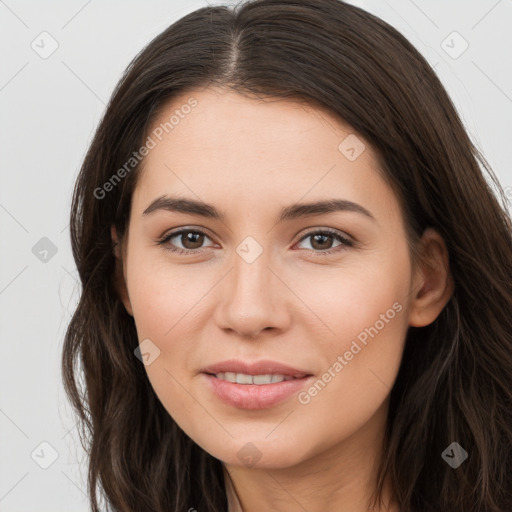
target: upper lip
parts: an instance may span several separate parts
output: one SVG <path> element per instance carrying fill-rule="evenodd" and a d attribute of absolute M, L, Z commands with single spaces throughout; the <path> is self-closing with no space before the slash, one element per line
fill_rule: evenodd
<path fill-rule="evenodd" d="M 239 360 L 232 359 L 210 365 L 201 369 L 201 372 L 205 373 L 214 374 L 227 372 L 240 373 L 251 375 L 276 374 L 298 378 L 301 378 L 312 374 L 307 372 L 275 361 L 267 360 L 262 360 L 254 362 L 246 362 Z"/>

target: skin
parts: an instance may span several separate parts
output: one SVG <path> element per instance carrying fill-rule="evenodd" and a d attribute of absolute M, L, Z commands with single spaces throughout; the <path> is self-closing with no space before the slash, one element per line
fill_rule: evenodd
<path fill-rule="evenodd" d="M 354 130 L 324 109 L 289 99 L 265 101 L 214 87 L 186 92 L 166 105 L 151 129 L 167 119 L 192 96 L 199 102 L 145 158 L 143 171 L 134 193 L 128 233 L 121 241 L 112 227 L 118 265 L 118 290 L 128 313 L 134 317 L 139 340 L 151 339 L 161 354 L 145 368 L 153 388 L 169 414 L 198 445 L 222 461 L 244 511 L 364 512 L 375 483 L 375 463 L 381 451 L 389 394 L 399 368 L 408 326 L 426 326 L 436 319 L 453 292 L 445 243 L 436 231 L 427 229 L 419 245 L 426 262 L 413 266 L 407 243 L 404 219 L 396 197 L 379 172 L 376 155 L 361 135 L 356 135 L 367 148 L 352 162 L 337 147 Z M 249 360 L 272 359 L 309 372 L 318 379 L 346 352 L 360 333 L 371 326 L 397 302 L 403 308 L 305 405 L 295 395 L 268 410 L 242 410 L 222 402 L 206 387 L 201 367 L 231 358 Z M 293 203 L 315 201 L 329 198 L 349 199 L 371 211 L 375 221 L 357 212 L 343 211 L 276 222 L 280 209 Z M 159 211 L 143 217 L 142 212 L 163 193 L 209 202 L 225 214 L 225 222 L 186 213 Z M 175 254 L 156 244 L 157 239 L 180 227 L 203 230 L 207 235 L 196 243 L 178 235 L 166 244 L 198 251 L 191 255 Z M 305 235 L 330 227 L 356 243 L 324 257 L 313 254 L 341 247 L 335 236 L 323 240 Z M 235 250 L 248 235 L 262 247 L 262 254 L 249 264 Z M 236 454 L 250 441 L 262 456 L 254 467 L 244 463 Z M 392 485 L 388 481 L 381 511 L 398 511 L 394 503 L 387 503 Z M 230 511 L 236 510 L 234 493 L 229 494 Z"/>

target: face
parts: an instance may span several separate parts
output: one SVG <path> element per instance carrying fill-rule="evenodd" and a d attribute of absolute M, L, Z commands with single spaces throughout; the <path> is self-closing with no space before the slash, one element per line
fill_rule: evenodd
<path fill-rule="evenodd" d="M 135 322 L 149 380 L 164 407 L 185 432 L 210 454 L 229 464 L 242 465 L 252 456 L 260 467 L 289 467 L 304 461 L 340 443 L 365 427 L 385 406 L 399 367 L 408 326 L 412 324 L 414 279 L 403 217 L 394 193 L 380 175 L 375 153 L 364 139 L 325 110 L 289 100 L 264 101 L 209 87 L 181 95 L 165 108 L 148 133 L 165 123 L 178 110 L 177 122 L 150 150 L 133 196 L 129 229 L 123 241 L 123 303 Z M 274 382 L 249 384 L 251 377 L 238 375 L 239 383 L 226 382 L 234 373 L 256 375 L 275 374 Z M 228 365 L 228 375 L 210 376 L 223 370 L 206 368 L 227 361 L 266 364 L 246 368 Z M 153 203 L 161 196 L 210 204 L 201 214 L 187 203 Z M 337 209 L 292 207 L 326 201 L 339 201 Z M 306 377 L 281 380 L 286 373 Z M 194 108 L 183 108 L 193 97 Z"/>

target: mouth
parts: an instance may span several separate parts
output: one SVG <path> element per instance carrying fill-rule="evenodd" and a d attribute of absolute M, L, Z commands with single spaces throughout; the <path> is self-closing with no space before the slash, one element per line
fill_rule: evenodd
<path fill-rule="evenodd" d="M 266 409 L 276 406 L 293 395 L 299 393 L 312 379 L 313 375 L 305 370 L 292 367 L 286 364 L 270 360 L 263 360 L 250 362 L 237 359 L 231 359 L 208 366 L 200 370 L 201 376 L 214 397 L 228 405 L 240 409 Z"/>
<path fill-rule="evenodd" d="M 256 385 L 260 386 L 283 382 L 297 379 L 301 379 L 309 375 L 306 374 L 298 374 L 294 376 L 279 374 L 264 374 L 254 375 L 242 373 L 230 372 L 220 372 L 218 373 L 206 373 L 208 375 L 227 382 L 245 385 Z"/>
<path fill-rule="evenodd" d="M 307 370 L 292 367 L 286 364 L 271 360 L 245 361 L 238 359 L 231 359 L 210 365 L 201 369 L 200 372 L 208 374 L 229 382 L 243 384 L 269 384 L 297 378 L 302 378 L 310 374 Z"/>

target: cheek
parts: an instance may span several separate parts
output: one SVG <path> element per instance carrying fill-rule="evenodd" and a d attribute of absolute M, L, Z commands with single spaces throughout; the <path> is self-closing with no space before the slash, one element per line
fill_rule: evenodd
<path fill-rule="evenodd" d="M 383 406 L 390 392 L 399 369 L 407 326 L 405 319 L 405 307 L 397 298 L 401 294 L 392 292 L 393 288 L 378 292 L 371 288 L 365 290 L 372 294 L 372 299 L 368 300 L 361 287 L 358 296 L 344 295 L 341 299 L 346 309 L 337 309 L 338 320 L 333 319 L 329 325 L 337 335 L 326 338 L 317 348 L 324 365 L 322 373 L 297 396 L 297 407 L 296 421 L 302 423 L 296 430 L 302 432 L 316 432 L 310 444 L 318 443 L 315 450 L 327 449 L 341 440 L 349 437 L 363 427 Z M 286 445 L 290 432 L 284 430 L 277 433 L 276 440 Z M 358 308 L 353 304 L 351 300 L 359 302 Z"/>
<path fill-rule="evenodd" d="M 165 256 L 149 249 L 145 255 L 143 251 L 134 250 L 127 271 L 128 291 L 139 336 L 151 337 L 150 335 L 163 340 L 172 338 L 175 330 L 181 328 L 181 324 L 190 324 L 190 318 L 194 316 L 194 305 L 200 306 L 199 301 L 205 292 L 204 287 L 200 283 L 203 278 L 199 276 L 199 272 L 187 265 L 180 266 L 166 261 Z"/>
<path fill-rule="evenodd" d="M 390 392 L 399 369 L 408 324 L 407 320 L 409 269 L 408 259 L 404 257 L 393 262 L 380 259 L 378 265 L 368 265 L 363 269 L 346 274 L 337 283 L 338 290 L 329 300 L 325 299 L 323 311 L 325 321 L 335 333 L 323 342 L 322 351 L 328 355 L 325 373 L 321 375 L 315 386 L 307 390 L 300 401 L 309 409 L 312 417 L 328 416 L 338 425 L 354 422 L 354 428 L 361 419 L 371 416 Z"/>
<path fill-rule="evenodd" d="M 328 333 L 321 336 L 310 335 L 317 342 L 317 349 L 322 359 L 325 373 L 320 376 L 320 381 L 314 389 L 307 390 L 301 403 L 308 403 L 313 417 L 327 414 L 344 422 L 358 410 L 362 415 L 369 414 L 379 406 L 390 391 L 399 368 L 408 324 L 407 320 L 409 272 L 409 261 L 405 250 L 387 258 L 380 253 L 365 259 L 365 265 L 342 269 L 309 282 L 308 305 L 329 329 Z"/>
<path fill-rule="evenodd" d="M 328 268 L 309 273 L 303 272 L 296 286 L 300 291 L 300 295 L 310 310 L 308 314 L 313 319 L 308 328 L 319 330 L 325 328 L 328 332 L 317 339 L 324 344 L 329 353 L 329 347 L 337 351 L 348 349 L 350 342 L 360 334 L 363 341 L 365 332 L 377 323 L 377 330 L 389 333 L 393 330 L 401 330 L 405 316 L 398 311 L 405 311 L 408 303 L 409 263 L 406 254 L 396 254 L 387 256 L 382 253 L 376 253 L 365 258 L 351 260 L 338 268 Z"/>
<path fill-rule="evenodd" d="M 157 356 L 151 364 L 145 366 L 146 373 L 156 393 L 171 415 L 183 415 L 191 408 L 190 397 L 183 387 L 190 378 L 190 372 L 197 370 L 193 362 L 193 357 L 199 349 L 198 344 L 201 337 L 198 333 L 204 326 L 203 308 L 207 301 L 202 300 L 206 291 L 211 285 L 204 285 L 207 275 L 186 265 L 180 266 L 168 262 L 161 255 L 147 254 L 133 250 L 127 271 L 127 282 L 139 343 L 147 339 L 151 341 L 149 345 Z"/>

